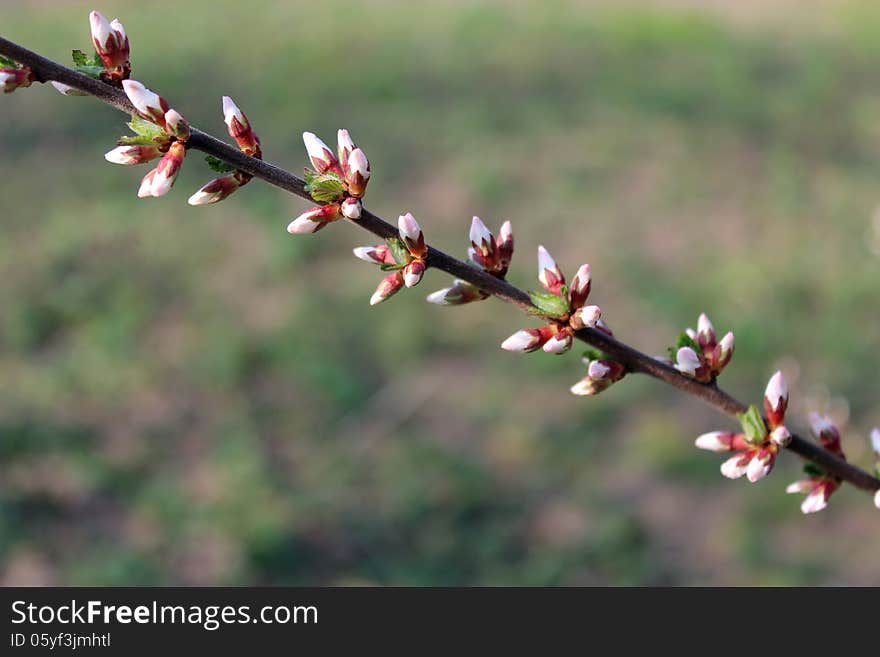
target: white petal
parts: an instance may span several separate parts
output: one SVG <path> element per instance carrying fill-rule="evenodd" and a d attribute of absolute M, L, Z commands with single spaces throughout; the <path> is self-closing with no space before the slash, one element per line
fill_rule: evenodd
<path fill-rule="evenodd" d="M 239 108 L 229 96 L 222 96 L 222 105 L 224 117 L 224 122 L 228 125 L 230 125 L 233 118 L 237 119 L 243 126 L 245 122 L 244 116 Z"/>
<path fill-rule="evenodd" d="M 788 388 L 787 383 L 781 371 L 777 371 L 769 381 L 765 391 L 765 396 L 773 410 L 779 409 L 783 401 L 788 399 Z"/>
<path fill-rule="evenodd" d="M 809 493 L 816 485 L 815 481 L 808 479 L 793 482 L 786 487 L 785 492 L 789 494 L 798 494 Z"/>
<path fill-rule="evenodd" d="M 583 324 L 588 327 L 595 327 L 598 322 L 601 315 L 601 309 L 595 305 L 588 305 L 590 306 L 585 306 L 577 310 L 573 315 L 578 317 Z"/>
<path fill-rule="evenodd" d="M 880 428 L 874 428 L 871 432 L 870 436 L 871 438 L 871 444 L 874 452 L 880 455 Z"/>
<path fill-rule="evenodd" d="M 543 351 L 550 354 L 561 354 L 567 351 L 571 346 L 572 342 L 572 338 L 569 334 L 558 333 L 548 340 L 543 346 Z"/>
<path fill-rule="evenodd" d="M 402 238 L 410 240 L 417 243 L 422 232 L 420 226 L 411 213 L 407 213 L 404 215 L 399 216 L 398 225 L 400 234 Z"/>
<path fill-rule="evenodd" d="M 875 493 L 874 502 L 875 506 L 879 509 L 880 509 L 880 490 L 879 490 Z"/>
<path fill-rule="evenodd" d="M 110 27 L 116 32 L 117 32 L 123 43 L 126 37 L 126 33 L 122 24 L 119 20 L 115 18 L 110 23 Z"/>
<path fill-rule="evenodd" d="M 503 242 L 511 241 L 513 237 L 512 232 L 512 225 L 510 221 L 505 221 L 502 225 L 499 232 L 499 236 Z"/>
<path fill-rule="evenodd" d="M 94 40 L 98 42 L 102 48 L 106 45 L 108 39 L 111 35 L 113 31 L 110 24 L 104 16 L 99 11 L 92 11 L 89 16 L 90 20 L 91 34 Z"/>
<path fill-rule="evenodd" d="M 740 453 L 730 458 L 723 463 L 720 468 L 721 473 L 726 477 L 732 479 L 736 479 L 745 475 L 748 469 L 748 463 L 740 465 L 740 462 L 743 458 L 743 454 Z"/>
<path fill-rule="evenodd" d="M 339 129 L 337 135 L 337 140 L 340 151 L 352 152 L 356 147 L 347 129 Z"/>
<path fill-rule="evenodd" d="M 701 313 L 698 319 L 698 325 L 697 332 L 700 334 L 709 335 L 710 333 L 714 333 L 714 328 L 706 313 Z"/>
<path fill-rule="evenodd" d="M 695 351 L 690 347 L 681 347 L 676 354 L 676 361 L 675 368 L 681 372 L 694 377 L 696 370 L 703 364 Z"/>
<path fill-rule="evenodd" d="M 730 445 L 719 438 L 727 432 L 716 431 L 714 432 L 704 433 L 695 440 L 695 446 L 701 449 L 717 452 L 726 452 L 731 450 Z"/>
<path fill-rule="evenodd" d="M 313 215 L 309 212 L 307 212 L 297 218 L 290 223 L 287 228 L 287 232 L 291 234 L 309 234 L 313 233 L 318 229 L 320 222 L 313 221 Z"/>
<path fill-rule="evenodd" d="M 345 217 L 351 219 L 360 219 L 362 212 L 362 207 L 361 203 L 358 199 L 348 198 L 341 204 L 341 214 Z"/>
<path fill-rule="evenodd" d="M 357 148 L 350 153 L 347 164 L 349 171 L 360 175 L 363 179 L 368 180 L 370 176 L 369 163 L 362 149 Z"/>
<path fill-rule="evenodd" d="M 594 381 L 588 378 L 586 378 L 579 381 L 570 388 L 571 393 L 579 396 L 589 396 L 594 394 L 596 390 Z"/>
<path fill-rule="evenodd" d="M 105 153 L 105 160 L 111 163 L 122 165 L 128 165 L 132 164 L 132 158 L 128 155 L 130 147 L 128 146 L 119 146 Z"/>
<path fill-rule="evenodd" d="M 501 348 L 508 351 L 517 352 L 524 352 L 533 348 L 539 340 L 536 336 L 530 333 L 526 330 L 520 330 L 510 336 L 501 344 Z"/>
<path fill-rule="evenodd" d="M 544 272 L 548 269 L 555 272 L 557 269 L 557 265 L 555 261 L 543 245 L 538 246 L 538 276 L 539 280 L 544 281 Z"/>
<path fill-rule="evenodd" d="M 827 507 L 827 502 L 825 498 L 824 489 L 820 487 L 811 492 L 804 500 L 801 506 L 801 509 L 804 514 L 814 513 L 822 510 Z"/>
<path fill-rule="evenodd" d="M 426 302 L 439 305 L 450 305 L 447 300 L 447 296 L 449 292 L 454 288 L 448 287 L 436 291 L 426 296 Z"/>
<path fill-rule="evenodd" d="M 747 477 L 750 482 L 754 483 L 766 476 L 770 472 L 772 465 L 772 459 L 761 457 L 754 457 L 749 463 L 747 467 Z"/>
<path fill-rule="evenodd" d="M 217 193 L 211 193 L 200 190 L 187 199 L 188 204 L 194 206 L 208 204 L 212 203 L 215 197 L 216 199 Z"/>
<path fill-rule="evenodd" d="M 784 447 L 790 444 L 792 437 L 786 426 L 778 426 L 770 435 L 770 440 L 780 447 Z"/>
<path fill-rule="evenodd" d="M 328 152 L 332 153 L 325 143 L 313 133 L 309 132 L 303 132 L 303 140 L 309 156 L 312 160 L 318 159 L 326 161 L 328 156 Z"/>
<path fill-rule="evenodd" d="M 469 238 L 472 243 L 480 246 L 484 240 L 488 244 L 492 244 L 493 236 L 489 230 L 479 217 L 473 216 L 469 234 Z"/>
<path fill-rule="evenodd" d="M 88 94 L 68 85 L 55 81 L 51 81 L 52 86 L 60 93 L 64 95 L 73 96 L 84 96 Z"/>
<path fill-rule="evenodd" d="M 732 350 L 734 346 L 734 335 L 732 332 L 728 332 L 722 339 L 719 344 L 720 344 L 720 350 L 722 357 Z"/>
<path fill-rule="evenodd" d="M 122 81 L 122 85 L 125 92 L 131 102 L 139 112 L 146 114 L 149 113 L 150 108 L 161 109 L 161 103 L 159 95 L 148 89 L 144 85 L 137 81 L 128 79 Z"/>
<path fill-rule="evenodd" d="M 611 368 L 600 361 L 594 360 L 589 363 L 588 368 L 588 377 L 593 380 L 600 380 L 605 378 L 610 372 Z"/>

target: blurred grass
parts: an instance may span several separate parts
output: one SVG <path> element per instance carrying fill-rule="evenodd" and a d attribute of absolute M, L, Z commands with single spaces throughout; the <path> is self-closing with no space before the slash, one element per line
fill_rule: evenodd
<path fill-rule="evenodd" d="M 707 408 L 638 378 L 589 401 L 565 392 L 582 373 L 576 358 L 513 357 L 496 349 L 501 339 L 529 320 L 497 302 L 447 310 L 424 306 L 423 295 L 446 282 L 438 273 L 377 309 L 366 305 L 378 273 L 345 254 L 365 236 L 341 224 L 314 238 L 290 238 L 283 227 L 305 204 L 255 182 L 218 206 L 191 210 L 183 200 L 212 175 L 193 153 L 171 196 L 140 202 L 134 195 L 142 170 L 109 167 L 101 157 L 123 128 L 124 117 L 95 103 L 36 87 L 2 98 L 0 292 L 0 578 L 3 583 L 120 584 L 731 584 L 880 583 L 878 518 L 865 497 L 845 489 L 826 514 L 804 519 L 782 489 L 799 468 L 787 457 L 773 477 L 755 487 L 721 480 L 717 458 L 690 447 L 695 434 L 730 423 Z M 594 296 L 621 337 L 657 354 L 705 308 L 719 329 L 737 332 L 737 355 L 723 383 L 740 397 L 757 400 L 768 375 L 781 364 L 797 382 L 793 418 L 802 430 L 807 401 L 851 417 L 846 446 L 852 458 L 867 462 L 864 431 L 880 421 L 876 392 L 879 260 L 870 250 L 880 151 L 880 13 L 866 4 L 830 13 L 820 26 L 791 22 L 734 27 L 719 16 L 663 10 L 598 11 L 590 2 L 416 4 L 387 0 L 379 3 L 208 3 L 103 3 L 102 12 L 122 19 L 131 37 L 135 73 L 203 128 L 222 135 L 219 97 L 231 93 L 256 125 L 269 160 L 297 171 L 305 162 L 299 133 L 348 127 L 373 162 L 369 206 L 387 218 L 411 208 L 435 243 L 463 255 L 469 216 L 479 214 L 493 227 L 512 219 L 519 247 L 510 279 L 524 287 L 533 279 L 535 245 L 545 243 L 568 272 L 587 259 L 595 271 Z M 59 60 L 87 44 L 87 4 L 34 2 L 5 13 L 3 35 Z"/>

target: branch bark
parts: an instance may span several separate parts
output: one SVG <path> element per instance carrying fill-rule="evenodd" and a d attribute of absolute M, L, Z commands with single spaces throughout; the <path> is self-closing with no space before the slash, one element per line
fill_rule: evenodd
<path fill-rule="evenodd" d="M 700 383 L 679 373 L 676 369 L 600 331 L 588 328 L 575 332 L 576 337 L 626 365 L 631 371 L 645 374 L 702 400 L 725 414 L 734 416 L 747 410 L 747 406 L 715 385 Z M 0 36 L 0 53 L 32 69 L 39 82 L 57 81 L 84 92 L 128 114 L 137 112 L 120 89 L 102 81 L 96 80 L 55 62 Z M 266 161 L 254 158 L 203 131 L 193 128 L 187 146 L 214 156 L 274 186 L 311 201 L 303 179 Z M 468 282 L 525 311 L 535 311 L 527 293 L 509 283 L 477 269 L 429 245 L 428 265 Z M 855 487 L 867 491 L 880 490 L 880 480 L 811 441 L 794 434 L 787 449 Z M 397 227 L 365 209 L 360 220 L 349 220 L 382 239 L 398 235 Z"/>

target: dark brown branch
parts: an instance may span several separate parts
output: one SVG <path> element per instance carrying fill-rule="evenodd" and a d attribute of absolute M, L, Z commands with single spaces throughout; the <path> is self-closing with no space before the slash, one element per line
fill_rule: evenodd
<path fill-rule="evenodd" d="M 584 329 L 576 332 L 576 337 L 628 366 L 630 370 L 648 375 L 700 399 L 726 414 L 734 416 L 745 411 L 747 406 L 716 386 L 697 382 L 664 363 L 596 330 Z M 87 93 L 124 112 L 134 114 L 134 108 L 120 89 L 72 70 L 12 42 L 0 37 L 0 53 L 32 69 L 40 82 L 57 81 Z M 188 146 L 212 155 L 268 183 L 311 201 L 301 178 L 264 160 L 256 159 L 202 131 L 193 128 Z M 476 286 L 526 311 L 536 310 L 525 292 L 507 282 L 479 270 L 433 247 L 429 247 L 428 264 Z M 874 491 L 880 489 L 880 480 L 812 442 L 795 435 L 787 449 L 860 489 Z M 397 228 L 366 209 L 359 220 L 352 222 L 382 238 L 397 236 Z"/>

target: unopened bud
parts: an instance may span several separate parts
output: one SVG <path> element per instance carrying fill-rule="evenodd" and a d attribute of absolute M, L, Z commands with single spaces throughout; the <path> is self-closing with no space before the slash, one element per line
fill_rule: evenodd
<path fill-rule="evenodd" d="M 313 133 L 309 132 L 303 132 L 303 139 L 308 155 L 313 166 L 318 173 L 324 173 L 331 170 L 341 175 L 342 173 L 341 169 L 335 155 L 325 143 Z"/>
<path fill-rule="evenodd" d="M 370 300 L 370 305 L 376 305 L 387 299 L 398 292 L 404 286 L 404 277 L 402 271 L 395 271 L 383 278 Z"/>
<path fill-rule="evenodd" d="M 370 165 L 362 149 L 357 148 L 350 153 L 347 161 L 346 174 L 346 178 L 349 194 L 355 197 L 363 197 L 370 177 Z"/>
<path fill-rule="evenodd" d="M 452 286 L 433 292 L 425 298 L 430 303 L 438 305 L 461 305 L 475 301 L 486 299 L 489 295 L 483 292 L 471 284 L 462 280 L 456 279 Z"/>
<path fill-rule="evenodd" d="M 293 234 L 310 234 L 319 231 L 329 223 L 340 217 L 340 207 L 336 204 L 330 204 L 313 208 L 303 213 L 290 223 L 287 228 L 288 233 Z"/>
<path fill-rule="evenodd" d="M 554 260 L 544 246 L 538 246 L 538 281 L 549 291 L 554 294 L 558 294 L 561 288 L 565 283 L 564 276 Z"/>
<path fill-rule="evenodd" d="M 362 204 L 360 200 L 356 198 L 350 197 L 345 199 L 341 205 L 341 212 L 344 217 L 354 220 L 360 219 L 362 212 Z"/>
<path fill-rule="evenodd" d="M 593 328 L 597 325 L 601 315 L 601 309 L 596 305 L 591 305 L 578 308 L 572 315 L 569 321 L 570 326 L 576 330 L 581 329 L 586 327 Z"/>
<path fill-rule="evenodd" d="M 789 396 L 787 383 L 781 371 L 777 371 L 771 378 L 768 383 L 765 391 L 764 400 L 764 409 L 771 427 L 774 428 L 783 423 Z"/>
<path fill-rule="evenodd" d="M 190 126 L 184 117 L 174 109 L 169 109 L 164 116 L 166 133 L 174 137 L 180 141 L 185 141 L 190 138 L 191 131 Z"/>
<path fill-rule="evenodd" d="M 8 67 L 0 69 L 0 90 L 5 93 L 10 93 L 19 88 L 25 88 L 30 86 L 33 80 L 31 69 L 29 67 L 15 68 Z"/>
<path fill-rule="evenodd" d="M 141 115 L 157 125 L 163 128 L 165 127 L 165 115 L 170 108 L 164 98 L 147 88 L 139 82 L 134 80 L 122 80 L 123 89 L 134 107 Z"/>
<path fill-rule="evenodd" d="M 400 237 L 412 256 L 416 258 L 424 258 L 427 254 L 427 249 L 422 231 L 418 223 L 410 212 L 399 216 L 398 224 Z"/>
<path fill-rule="evenodd" d="M 586 301 L 589 295 L 591 286 L 591 270 L 589 264 L 585 264 L 580 267 L 572 280 L 569 290 L 569 298 L 570 306 L 576 309 L 581 307 Z"/>
<path fill-rule="evenodd" d="M 193 206 L 212 204 L 221 201 L 230 195 L 241 186 L 241 182 L 233 175 L 227 175 L 213 180 L 206 184 L 188 199 L 188 203 Z"/>
<path fill-rule="evenodd" d="M 161 152 L 158 147 L 146 145 L 123 145 L 115 148 L 105 154 L 105 159 L 109 162 L 122 165 L 133 165 L 145 163 L 161 156 Z"/>
<path fill-rule="evenodd" d="M 413 287 L 420 282 L 426 269 L 424 261 L 420 259 L 415 259 L 406 265 L 403 271 L 404 275 L 404 282 L 407 288 Z"/>

